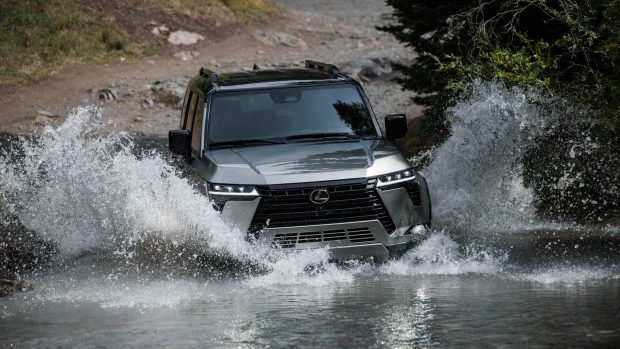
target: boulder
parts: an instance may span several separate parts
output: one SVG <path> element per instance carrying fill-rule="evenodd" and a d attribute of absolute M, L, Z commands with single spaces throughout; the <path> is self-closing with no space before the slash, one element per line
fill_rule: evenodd
<path fill-rule="evenodd" d="M 359 79 L 365 81 L 369 81 L 383 76 L 392 72 L 389 62 L 383 62 L 379 59 L 362 58 L 357 60 L 351 61 L 345 63 L 340 67 L 343 72 L 349 75 L 354 76 Z"/>
<path fill-rule="evenodd" d="M 188 77 L 182 77 L 178 78 L 174 78 L 158 81 L 152 84 L 150 89 L 156 103 L 164 104 L 170 106 L 179 107 L 182 102 L 189 79 Z"/>
<path fill-rule="evenodd" d="M 14 294 L 14 293 L 27 291 L 32 289 L 33 287 L 32 283 L 24 280 L 16 279 L 0 279 L 0 297 L 4 297 L 9 296 Z"/>
<path fill-rule="evenodd" d="M 168 42 L 174 45 L 191 45 L 196 44 L 198 41 L 206 39 L 202 35 L 195 33 L 190 32 L 183 30 L 178 30 L 170 33 L 168 37 Z M 160 33 L 161 31 L 159 28 L 158 30 Z"/>

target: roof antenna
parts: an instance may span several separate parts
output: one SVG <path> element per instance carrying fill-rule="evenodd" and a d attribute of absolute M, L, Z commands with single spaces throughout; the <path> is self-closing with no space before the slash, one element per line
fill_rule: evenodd
<path fill-rule="evenodd" d="M 260 68 L 255 62 L 252 69 L 254 70 L 252 71 L 256 71 L 260 70 Z"/>

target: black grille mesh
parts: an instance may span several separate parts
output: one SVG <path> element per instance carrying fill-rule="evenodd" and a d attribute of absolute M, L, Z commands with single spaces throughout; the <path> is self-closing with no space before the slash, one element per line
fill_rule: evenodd
<path fill-rule="evenodd" d="M 375 189 L 376 179 L 362 179 L 356 180 L 329 182 L 307 183 L 292 185 L 259 186 L 257 189 L 262 197 L 250 227 L 250 232 L 257 232 L 266 227 L 273 228 L 339 223 L 368 220 L 379 220 L 389 234 L 395 230 L 395 226 Z M 310 193 L 318 189 L 326 189 L 331 197 L 327 203 L 318 205 L 310 202 Z"/>

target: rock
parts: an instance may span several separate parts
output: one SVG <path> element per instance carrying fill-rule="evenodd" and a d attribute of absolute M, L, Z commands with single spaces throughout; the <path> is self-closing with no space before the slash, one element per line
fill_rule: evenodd
<path fill-rule="evenodd" d="M 170 29 L 165 25 L 161 25 L 158 27 L 157 28 L 160 34 L 165 35 L 169 33 L 170 31 Z"/>
<path fill-rule="evenodd" d="M 199 41 L 204 39 L 203 35 L 182 30 L 177 31 L 173 32 L 168 36 L 168 42 L 174 45 L 191 45 L 195 44 Z"/>
<path fill-rule="evenodd" d="M 43 126 L 48 124 L 52 122 L 52 119 L 49 117 L 40 115 L 36 115 L 33 119 L 34 124 L 39 126 Z"/>
<path fill-rule="evenodd" d="M 170 31 L 170 29 L 165 25 L 161 25 L 159 26 L 155 26 L 151 29 L 151 33 L 156 36 L 167 35 Z M 157 24 L 152 24 L 155 25 Z"/>
<path fill-rule="evenodd" d="M 105 88 L 97 91 L 97 95 L 100 100 L 105 101 L 118 100 L 118 94 L 116 90 L 114 89 L 109 88 Z"/>
<path fill-rule="evenodd" d="M 297 37 L 287 33 L 281 32 L 266 32 L 259 30 L 252 34 L 254 38 L 261 42 L 270 46 L 282 45 L 289 47 L 295 47 L 303 50 L 307 49 L 307 44 L 301 39 Z"/>
<path fill-rule="evenodd" d="M 51 118 L 56 118 L 62 116 L 59 114 L 44 110 L 37 110 L 36 112 L 36 116 L 41 116 Z"/>
<path fill-rule="evenodd" d="M 145 121 L 145 119 L 144 118 L 140 116 L 137 116 L 133 118 L 134 122 L 138 122 L 140 123 Z"/>
<path fill-rule="evenodd" d="M 174 54 L 174 57 L 183 61 L 188 61 L 192 60 L 200 55 L 201 54 L 197 51 L 181 51 Z"/>
<path fill-rule="evenodd" d="M 343 72 L 349 75 L 355 76 L 359 79 L 367 81 L 381 77 L 387 74 L 393 72 L 388 62 L 383 62 L 379 59 L 371 59 L 365 58 L 348 62 L 344 64 L 340 67 Z"/>
<path fill-rule="evenodd" d="M 34 116 L 32 116 L 32 119 L 35 125 L 42 126 L 46 125 L 50 123 L 55 119 L 61 117 L 61 115 L 45 110 L 37 110 Z"/>
<path fill-rule="evenodd" d="M 52 244 L 44 241 L 35 233 L 27 229 L 21 222 L 18 216 L 12 201 L 4 195 L 0 195 L 0 296 L 6 296 L 20 291 L 32 289 L 32 284 L 26 281 L 20 279 L 19 275 L 26 273 L 49 261 L 52 255 L 56 254 L 57 250 Z"/>
<path fill-rule="evenodd" d="M 39 110 L 35 113 L 38 115 L 49 117 L 51 117 L 52 113 L 48 111 L 43 110 Z"/>
<path fill-rule="evenodd" d="M 118 81 L 110 84 L 111 85 L 107 88 L 97 90 L 97 95 L 100 100 L 105 101 L 119 100 L 122 101 L 128 100 L 132 98 L 137 94 L 137 90 L 132 84 L 122 81 Z"/>
<path fill-rule="evenodd" d="M 15 279 L 17 280 L 7 279 L 0 279 L 0 297 L 9 296 L 17 292 L 22 292 L 32 290 L 33 286 L 30 282 L 23 280 Z"/>
<path fill-rule="evenodd" d="M 182 77 L 180 78 L 173 78 L 156 82 L 152 84 L 150 89 L 155 102 L 171 106 L 179 107 L 182 102 L 189 79 L 188 77 Z"/>
<path fill-rule="evenodd" d="M 178 52 L 173 55 L 174 57 L 183 61 L 188 61 L 193 60 L 193 57 L 190 52 L 186 51 L 182 51 Z"/>
<path fill-rule="evenodd" d="M 152 107 L 155 105 L 155 101 L 154 96 L 150 95 L 146 97 L 145 97 L 143 101 L 143 107 Z"/>

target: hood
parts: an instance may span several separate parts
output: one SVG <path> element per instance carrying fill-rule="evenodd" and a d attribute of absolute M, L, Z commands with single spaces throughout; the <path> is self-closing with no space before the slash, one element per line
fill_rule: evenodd
<path fill-rule="evenodd" d="M 203 177 L 209 181 L 222 183 L 259 184 L 271 184 L 328 181 L 332 180 L 356 178 L 363 178 L 384 173 L 396 171 L 409 166 L 394 146 L 383 141 L 372 140 L 352 141 L 331 141 L 309 142 L 225 149 L 209 151 L 207 155 L 208 169 Z M 385 168 L 384 172 L 377 169 L 378 165 Z"/>
<path fill-rule="evenodd" d="M 283 147 L 257 147 L 233 149 L 236 154 L 259 174 L 266 176 L 293 174 L 306 174 L 315 172 L 355 170 L 367 169 L 374 163 L 374 155 L 367 145 L 360 141 L 342 143 L 301 143 L 293 144 Z"/>

